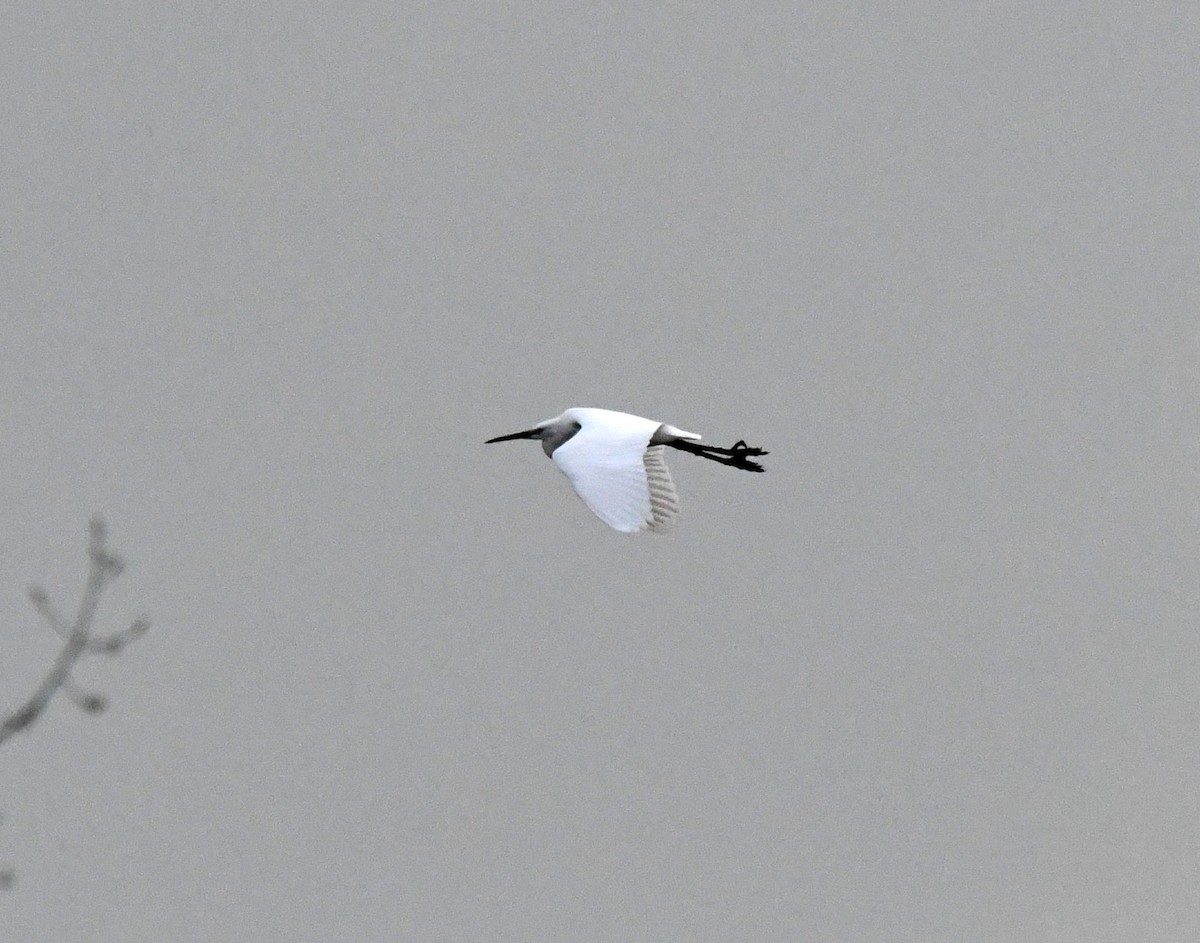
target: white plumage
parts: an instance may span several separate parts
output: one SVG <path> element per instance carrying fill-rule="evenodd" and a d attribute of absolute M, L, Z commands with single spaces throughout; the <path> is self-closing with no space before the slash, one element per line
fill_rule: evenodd
<path fill-rule="evenodd" d="M 488 443 L 524 438 L 540 439 L 544 450 L 570 481 L 577 494 L 598 517 L 616 530 L 629 533 L 666 528 L 679 513 L 679 501 L 664 455 L 664 447 L 668 446 L 748 470 L 761 471 L 761 466 L 747 460 L 747 456 L 767 454 L 739 443 L 731 449 L 697 445 L 702 436 L 650 419 L 611 410 L 576 407 L 525 431 L 490 439 Z"/>
<path fill-rule="evenodd" d="M 666 527 L 680 511 L 678 497 L 663 455 L 663 446 L 649 444 L 660 428 L 687 439 L 699 440 L 701 436 L 664 426 L 660 423 L 628 414 L 599 409 L 573 408 L 551 423 L 564 419 L 579 423 L 580 430 L 550 452 L 553 461 L 568 478 L 578 495 L 597 516 L 616 530 L 629 533 Z"/>

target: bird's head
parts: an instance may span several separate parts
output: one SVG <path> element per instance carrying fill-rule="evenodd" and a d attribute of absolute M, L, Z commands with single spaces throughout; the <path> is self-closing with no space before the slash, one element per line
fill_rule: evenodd
<path fill-rule="evenodd" d="M 522 439 L 536 439 L 541 441 L 545 454 L 550 457 L 556 449 L 579 431 L 581 426 L 578 420 L 565 414 L 556 418 L 544 421 L 529 429 L 486 440 L 485 444 Z"/>

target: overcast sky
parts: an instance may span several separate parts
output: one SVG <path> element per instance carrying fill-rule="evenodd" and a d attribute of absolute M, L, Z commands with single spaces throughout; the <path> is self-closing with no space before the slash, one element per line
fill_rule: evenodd
<path fill-rule="evenodd" d="M 100 630 L 149 614 L 153 631 L 118 659 L 81 665 L 77 680 L 110 696 L 111 710 L 89 718 L 63 702 L 0 752 L 0 860 L 18 879 L 0 898 L 0 936 L 13 941 L 921 941 L 1192 941 L 1200 937 L 1200 315 L 1200 15 L 1188 5 L 896 4 L 152 3 L 8 5 L 0 19 L 0 712 L 28 696 L 57 650 L 25 596 L 32 580 L 68 609 L 83 586 L 87 518 L 102 512 L 129 568 L 103 601 Z M 621 536 L 594 519 L 535 443 L 481 444 L 574 406 L 607 406 L 770 449 L 764 476 L 671 454 L 684 516 L 669 536 Z"/>

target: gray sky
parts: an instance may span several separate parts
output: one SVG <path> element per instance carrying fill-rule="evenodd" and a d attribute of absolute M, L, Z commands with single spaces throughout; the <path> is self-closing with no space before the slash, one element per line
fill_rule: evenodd
<path fill-rule="evenodd" d="M 104 600 L 104 629 L 148 612 L 153 632 L 120 658 L 78 672 L 114 702 L 100 719 L 59 705 L 0 755 L 0 856 L 20 877 L 0 901 L 6 940 L 332 940 L 1192 941 L 1200 935 L 1200 619 L 1200 317 L 1199 15 L 1184 4 L 1083 13 L 1039 4 L 799 5 L 335 4 L 9 5 L 0 34 L 0 259 L 3 541 L 0 545 L 0 692 L 15 707 L 56 651 L 24 595 L 35 579 L 66 607 L 83 584 L 86 519 L 102 511 L 130 568 Z M 593 518 L 535 444 L 481 445 L 577 404 L 622 409 L 772 450 L 760 477 L 672 455 L 685 516 L 671 536 L 623 537 Z"/>

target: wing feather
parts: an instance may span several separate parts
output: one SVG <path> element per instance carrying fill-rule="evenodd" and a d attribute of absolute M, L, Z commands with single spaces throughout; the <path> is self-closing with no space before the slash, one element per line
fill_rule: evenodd
<path fill-rule="evenodd" d="M 570 481 L 575 491 L 593 513 L 614 529 L 628 533 L 666 527 L 678 513 L 680 504 L 660 446 L 648 447 L 650 438 L 658 424 L 648 423 L 646 429 L 622 430 L 616 436 L 612 428 L 585 427 L 553 452 L 552 459 Z"/>
<path fill-rule="evenodd" d="M 652 520 L 648 526 L 652 529 L 661 530 L 670 526 L 679 513 L 680 507 L 678 496 L 671 476 L 665 461 L 665 450 L 663 446 L 652 446 L 645 451 L 643 460 L 649 491 Z"/>

